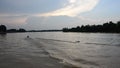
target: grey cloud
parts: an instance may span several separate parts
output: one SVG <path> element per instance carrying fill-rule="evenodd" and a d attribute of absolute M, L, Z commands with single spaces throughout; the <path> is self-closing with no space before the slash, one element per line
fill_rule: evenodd
<path fill-rule="evenodd" d="M 27 29 L 31 29 L 29 30 L 33 29 L 37 29 L 35 30 L 41 29 L 39 30 L 46 29 L 61 29 L 65 27 L 73 27 L 84 24 L 87 23 L 85 24 L 89 23 L 90 23 L 90 22 L 77 18 L 70 17 L 66 16 L 53 16 L 51 17 L 47 17 L 49 18 L 43 17 L 33 17 L 29 18 L 26 22 L 27 22 L 27 24 L 23 26 Z"/>

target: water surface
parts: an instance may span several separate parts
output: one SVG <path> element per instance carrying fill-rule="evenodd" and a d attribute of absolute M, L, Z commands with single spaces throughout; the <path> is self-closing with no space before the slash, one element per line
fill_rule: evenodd
<path fill-rule="evenodd" d="M 68 68 L 72 66 L 74 67 L 83 68 L 120 68 L 120 45 L 120 34 L 98 33 L 72 33 L 54 32 L 43 32 L 39 33 L 39 32 L 37 33 L 10 33 L 6 35 L 0 35 L 0 68 L 49 68 L 47 67 L 53 68 L 57 68 L 55 67 L 62 68 Z M 26 38 L 27 35 L 31 36 L 29 37 L 31 38 Z M 79 41 L 81 42 L 78 42 Z"/>

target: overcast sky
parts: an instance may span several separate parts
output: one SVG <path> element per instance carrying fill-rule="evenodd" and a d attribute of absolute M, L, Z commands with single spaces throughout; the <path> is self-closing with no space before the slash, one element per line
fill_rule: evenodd
<path fill-rule="evenodd" d="M 65 27 L 74 27 L 89 24 L 102 24 L 108 21 L 113 21 L 115 22 L 120 20 L 120 8 L 119 10 L 120 4 L 120 0 L 0 0 L 0 24 L 4 24 L 5 25 L 9 28 L 24 28 L 28 30 L 35 29 L 41 30 L 44 29 L 61 29 Z"/>

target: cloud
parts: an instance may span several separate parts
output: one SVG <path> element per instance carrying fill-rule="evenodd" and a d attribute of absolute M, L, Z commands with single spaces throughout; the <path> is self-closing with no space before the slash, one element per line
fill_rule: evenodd
<path fill-rule="evenodd" d="M 51 12 L 40 14 L 37 15 L 40 16 L 46 16 L 44 17 L 53 16 L 68 16 L 73 17 L 77 16 L 82 13 L 85 12 L 90 11 L 98 4 L 99 0 L 68 0 L 68 2 L 64 7 Z"/>
<path fill-rule="evenodd" d="M 79 14 L 92 10 L 97 4 L 99 0 L 53 0 L 55 1 L 39 0 L 41 1 L 36 0 L 34 1 L 30 0 L 30 3 L 29 0 L 24 0 L 20 1 L 12 0 L 10 1 L 8 0 L 7 3 L 4 4 L 4 3 L 1 5 L 6 6 L 3 11 L 3 13 L 1 8 L 0 15 L 0 22 L 1 24 L 5 24 L 13 28 L 14 27 L 24 27 L 26 29 L 32 29 L 30 30 L 35 29 L 62 29 L 64 27 L 70 27 L 77 26 L 83 24 L 87 24 L 93 22 L 94 22 L 94 20 L 87 18 L 87 19 L 81 16 L 79 16 Z M 56 6 L 53 6 L 53 2 L 58 4 L 54 4 Z"/>
<path fill-rule="evenodd" d="M 7 16 L 0 16 L 0 22 L 4 24 L 4 23 L 11 24 L 15 24 L 20 25 L 21 24 L 25 24 L 28 17 L 23 15 L 24 16 L 11 16 L 5 15 Z"/>
<path fill-rule="evenodd" d="M 37 29 L 35 30 L 40 29 L 41 31 L 41 29 L 45 30 L 43 29 L 62 29 L 64 27 L 69 27 L 67 26 L 71 27 L 76 25 L 77 22 L 77 25 L 80 24 L 80 19 L 76 18 L 74 18 L 66 16 L 53 16 L 51 17 L 46 17 L 48 18 L 44 17 L 32 17 L 28 18 L 27 22 L 28 22 L 25 26 L 26 29 L 32 29 L 30 30 L 35 29 Z M 26 26 L 27 26 L 27 27 L 26 28 Z"/>

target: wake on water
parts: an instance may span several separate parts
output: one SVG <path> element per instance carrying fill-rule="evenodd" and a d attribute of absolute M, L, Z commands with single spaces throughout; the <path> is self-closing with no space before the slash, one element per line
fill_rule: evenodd
<path fill-rule="evenodd" d="M 80 56 L 79 54 L 77 58 L 76 57 L 77 53 L 80 50 L 76 47 L 84 48 L 82 47 L 88 46 L 92 46 L 90 47 L 94 46 L 96 47 L 97 45 L 100 46 L 98 45 L 102 46 L 112 46 L 116 47 L 115 46 L 111 44 L 111 45 L 108 44 L 98 43 L 87 42 L 85 43 L 77 41 L 71 41 L 61 40 L 53 39 L 37 38 L 26 38 L 26 40 L 27 40 L 32 43 L 33 43 L 34 47 L 36 45 L 37 47 L 41 47 L 44 51 L 45 54 L 46 52 L 49 56 L 50 57 L 56 59 L 57 59 L 61 62 L 60 63 L 66 64 L 65 65 L 81 68 L 81 67 L 84 68 L 91 68 L 89 67 L 96 68 L 100 68 L 100 65 L 97 63 L 93 61 L 88 60 L 81 57 L 82 55 Z M 75 52 L 72 53 L 73 50 L 77 52 Z M 81 52 L 79 53 L 78 54 L 83 53 Z M 95 54 L 91 55 L 91 56 L 95 56 L 93 55 Z M 72 50 L 71 52 L 70 50 L 71 50 Z M 75 53 L 76 53 L 75 55 L 74 53 Z M 76 50 L 78 50 L 78 51 L 77 51 Z"/>
<path fill-rule="evenodd" d="M 41 38 L 37 38 L 37 39 L 46 40 L 54 41 L 63 42 L 74 43 L 79 43 L 81 41 L 70 41 L 62 40 L 50 39 Z"/>
<path fill-rule="evenodd" d="M 43 48 L 46 54 L 47 52 L 51 58 L 54 58 L 60 60 L 60 63 L 64 63 L 63 64 L 76 67 L 81 68 L 82 66 L 87 68 L 92 67 L 96 67 L 97 68 L 99 65 L 94 62 L 88 61 L 84 59 L 79 59 L 81 58 L 77 59 L 76 60 L 73 56 L 72 58 L 72 54 L 70 55 L 69 56 L 66 52 L 59 48 L 59 46 L 63 45 L 66 46 L 65 44 L 69 44 L 72 45 L 70 44 L 75 45 L 76 43 L 81 44 L 79 42 L 81 41 L 70 41 L 60 40 L 52 39 L 38 38 L 32 39 L 34 38 L 25 38 L 28 40 L 33 43 L 35 44 L 33 45 L 39 45 L 40 47 L 44 47 Z M 57 44 L 53 45 L 54 41 L 55 43 L 59 43 Z M 49 42 L 51 43 L 48 43 Z"/>
<path fill-rule="evenodd" d="M 75 41 L 71 41 L 61 40 L 51 39 L 39 38 L 36 39 L 46 40 L 53 41 L 61 42 L 74 43 L 75 43 L 88 44 L 89 44 L 93 45 L 91 44 L 96 45 L 106 46 L 104 45 L 111 46 L 120 46 L 120 44 L 108 44 L 104 43 L 106 44 L 100 43 L 96 43 L 88 42 L 84 42 L 84 43 L 78 40 L 77 41 L 73 40 Z"/>
<path fill-rule="evenodd" d="M 57 59 L 61 62 L 60 63 L 66 64 L 65 65 L 81 68 L 81 67 L 84 68 L 91 68 L 89 67 L 96 68 L 100 68 L 101 65 L 97 63 L 100 63 L 98 62 L 87 59 L 83 57 L 80 56 L 85 56 L 85 57 L 89 58 L 94 59 L 94 57 L 100 59 L 107 59 L 108 62 L 109 60 L 105 57 L 109 57 L 109 56 L 111 57 L 115 55 L 110 56 L 112 55 L 110 54 L 106 55 L 107 51 L 105 51 L 106 53 L 104 54 L 103 52 L 107 49 L 102 50 L 102 51 L 100 50 L 102 53 L 103 54 L 97 54 L 97 52 L 95 51 L 99 51 L 99 49 L 97 50 L 97 48 L 108 48 L 108 49 L 111 48 L 116 48 L 117 46 L 117 49 L 119 45 L 120 47 L 120 44 L 109 44 L 105 43 L 107 44 L 102 43 L 98 42 L 100 43 L 94 42 L 90 42 L 74 41 L 76 40 L 72 41 L 61 40 L 53 39 L 37 38 L 26 38 L 26 40 L 27 40 L 32 43 L 33 43 L 34 46 L 41 47 L 44 51 L 46 53 L 50 56 L 49 57 L 56 59 Z M 90 56 L 86 56 L 86 54 L 86 53 L 90 53 L 91 54 L 87 54 L 88 55 Z M 79 52 L 82 51 L 84 52 Z"/>

